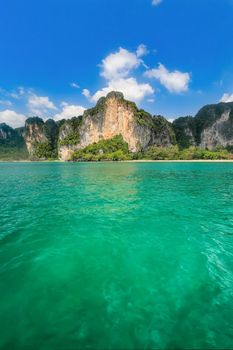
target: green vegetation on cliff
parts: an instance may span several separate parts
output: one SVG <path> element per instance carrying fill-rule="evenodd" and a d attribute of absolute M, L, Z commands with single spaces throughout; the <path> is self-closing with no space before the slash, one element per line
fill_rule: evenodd
<path fill-rule="evenodd" d="M 37 117 L 27 118 L 25 125 L 25 136 L 26 140 L 31 140 L 33 146 L 30 155 L 30 159 L 34 160 L 41 159 L 58 159 L 58 154 L 57 150 L 58 140 L 59 128 L 57 124 L 53 119 L 48 119 L 45 123 L 41 118 Z"/>
<path fill-rule="evenodd" d="M 62 146 L 70 146 L 75 145 L 79 143 L 80 139 L 79 129 L 82 121 L 82 117 L 73 117 L 73 118 L 62 123 L 61 127 L 60 128 L 60 136 L 59 145 Z"/>
<path fill-rule="evenodd" d="M 166 134 L 168 135 L 171 142 L 174 146 L 176 143 L 176 136 L 172 125 L 167 119 L 160 115 L 158 115 L 153 117 L 154 130 L 155 130 L 157 135 L 161 135 Z"/>
<path fill-rule="evenodd" d="M 45 137 L 46 137 L 51 148 L 55 151 L 57 148 L 58 138 L 59 132 L 59 128 L 56 122 L 52 119 L 48 119 L 44 124 L 44 129 Z"/>
<path fill-rule="evenodd" d="M 77 150 L 73 155 L 72 160 L 77 161 L 96 161 L 111 160 L 115 161 L 131 159 L 129 154 L 128 145 L 123 139 L 121 135 L 117 135 L 111 139 L 105 140 L 101 140 L 88 146 L 83 149 Z"/>
<path fill-rule="evenodd" d="M 142 109 L 138 110 L 137 108 L 135 111 L 134 117 L 135 115 L 135 119 L 138 125 L 143 126 L 149 127 L 149 128 L 153 129 L 154 127 L 154 125 L 152 117 L 150 114 Z"/>
<path fill-rule="evenodd" d="M 89 115 L 92 117 L 98 117 L 99 113 L 103 113 L 105 108 L 105 105 L 106 97 L 101 97 L 98 101 L 95 107 L 88 109 L 84 112 L 84 118 Z"/>
<path fill-rule="evenodd" d="M 57 159 L 58 155 L 57 153 L 57 149 L 53 147 L 51 143 L 48 141 L 44 141 L 46 142 L 38 143 L 36 145 L 33 154 L 31 157 L 32 160 L 41 159 L 45 160 L 48 159 Z"/>
<path fill-rule="evenodd" d="M 173 128 L 176 138 L 177 143 L 180 148 L 185 149 L 183 148 L 188 148 L 194 145 L 196 141 L 196 130 L 195 119 L 191 116 L 186 116 L 188 117 L 183 117 L 176 119 L 173 123 Z"/>
<path fill-rule="evenodd" d="M 18 129 L 14 129 L 4 123 L 3 123 L 1 124 L 0 125 L 0 160 L 19 160 L 23 159 L 24 160 L 28 159 L 28 152 L 23 138 L 21 134 L 22 130 L 20 128 Z"/>

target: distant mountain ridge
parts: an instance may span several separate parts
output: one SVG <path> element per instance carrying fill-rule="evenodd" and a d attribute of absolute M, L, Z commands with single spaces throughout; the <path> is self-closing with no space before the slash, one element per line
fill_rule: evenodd
<path fill-rule="evenodd" d="M 27 149 L 25 142 L 23 135 L 22 137 L 23 128 L 14 129 L 4 123 L 0 123 L 0 159 L 4 160 L 11 159 L 18 160 L 23 159 L 27 159 L 29 155 Z"/>
<path fill-rule="evenodd" d="M 171 125 L 163 116 L 152 116 L 143 110 L 139 110 L 135 103 L 125 100 L 123 94 L 119 92 L 112 92 L 100 99 L 94 108 L 85 111 L 83 116 L 75 116 L 68 120 L 62 120 L 56 123 L 52 118 L 45 121 L 38 117 L 28 118 L 22 128 L 14 129 L 4 123 L 0 124 L 0 159 L 51 159 L 58 158 L 62 160 L 70 160 L 75 152 L 102 140 L 109 140 L 121 134 L 124 142 L 128 144 L 129 151 L 133 153 L 142 151 L 152 146 L 165 147 L 170 147 L 177 145 L 181 148 L 186 148 L 193 146 L 211 150 L 219 146 L 226 148 L 233 147 L 233 103 L 221 103 L 204 106 L 195 117 L 188 116 L 176 119 Z"/>

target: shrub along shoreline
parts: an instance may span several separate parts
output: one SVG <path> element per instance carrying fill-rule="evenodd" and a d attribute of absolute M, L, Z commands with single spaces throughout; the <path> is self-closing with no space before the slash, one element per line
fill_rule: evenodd
<path fill-rule="evenodd" d="M 121 135 L 118 135 L 108 140 L 101 140 L 82 149 L 76 151 L 73 155 L 71 161 L 112 161 L 153 160 L 226 160 L 233 160 L 233 155 L 229 150 L 219 147 L 214 150 L 207 150 L 196 147 L 192 147 L 181 149 L 177 146 L 165 147 L 152 146 L 145 150 L 135 153 L 129 152 L 128 145 L 123 139 Z"/>

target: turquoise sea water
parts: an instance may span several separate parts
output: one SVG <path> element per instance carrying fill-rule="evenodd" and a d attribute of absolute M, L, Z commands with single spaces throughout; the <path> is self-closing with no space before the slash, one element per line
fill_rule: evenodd
<path fill-rule="evenodd" d="M 0 349 L 7 349 L 174 349 L 206 349 L 233 348 L 233 164 L 185 163 L 111 163 L 86 164 L 33 163 L 0 163 Z"/>

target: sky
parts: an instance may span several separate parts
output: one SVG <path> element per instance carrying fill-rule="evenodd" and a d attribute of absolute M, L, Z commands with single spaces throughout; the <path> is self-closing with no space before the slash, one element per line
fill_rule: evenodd
<path fill-rule="evenodd" d="M 22 126 L 27 117 L 37 115 L 45 119 L 52 117 L 56 120 L 82 114 L 84 110 L 95 105 L 98 99 L 112 90 L 122 91 L 127 99 L 134 101 L 137 105 L 155 115 L 160 114 L 171 120 L 181 116 L 195 115 L 204 104 L 233 101 L 233 28 L 232 24 L 233 14 L 233 0 L 33 0 L 1 0 L 0 5 L 0 123 L 4 122 L 14 127 Z"/>

